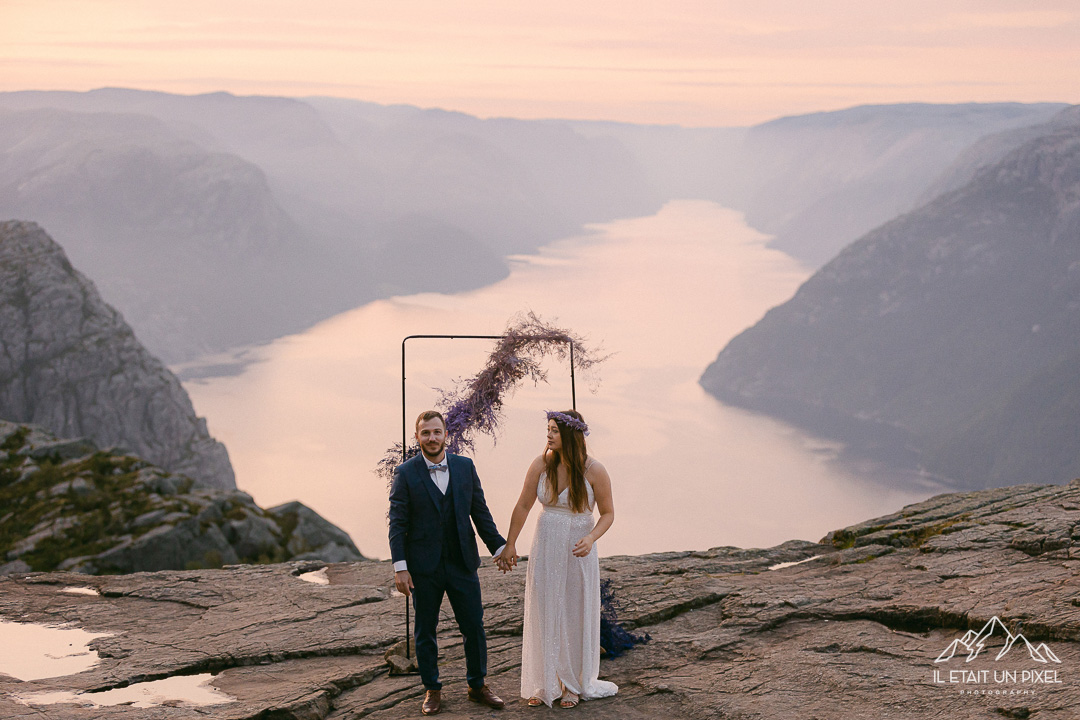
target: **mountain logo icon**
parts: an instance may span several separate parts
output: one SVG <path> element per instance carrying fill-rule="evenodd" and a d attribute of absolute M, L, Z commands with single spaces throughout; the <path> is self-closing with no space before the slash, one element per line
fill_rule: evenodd
<path fill-rule="evenodd" d="M 1032 660 L 1042 663 L 1062 663 L 1044 642 L 1035 647 L 1020 633 L 1013 634 L 1005 626 L 997 616 L 993 616 L 978 633 L 970 629 L 960 638 L 953 641 L 936 659 L 935 663 L 948 662 L 960 649 L 968 654 L 966 662 L 972 662 L 982 651 L 987 641 L 1000 630 L 1000 634 L 1005 636 L 1005 644 L 994 659 L 999 660 L 1009 652 L 1018 641 L 1022 641 L 1029 653 Z"/>

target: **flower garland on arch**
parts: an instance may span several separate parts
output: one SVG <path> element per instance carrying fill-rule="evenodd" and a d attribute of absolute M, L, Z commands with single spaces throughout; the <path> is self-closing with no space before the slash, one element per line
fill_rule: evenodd
<path fill-rule="evenodd" d="M 549 357 L 568 361 L 572 344 L 575 371 L 587 371 L 608 357 L 590 349 L 581 337 L 569 331 L 547 323 L 531 311 L 513 317 L 481 370 L 475 376 L 457 381 L 451 390 L 438 390 L 440 396 L 436 403 L 446 422 L 447 450 L 455 454 L 474 449 L 478 436 L 487 435 L 496 442 L 505 402 L 522 382 L 530 380 L 535 384 L 547 381 L 547 371 L 542 368 L 542 361 Z M 402 445 L 398 442 L 388 448 L 374 470 L 390 484 L 394 468 L 403 461 Z M 414 456 L 420 449 L 413 441 L 406 449 L 404 459 Z"/>

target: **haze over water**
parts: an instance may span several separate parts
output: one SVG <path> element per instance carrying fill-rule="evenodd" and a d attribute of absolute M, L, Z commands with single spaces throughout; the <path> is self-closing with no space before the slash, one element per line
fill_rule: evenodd
<path fill-rule="evenodd" d="M 786 254 L 766 247 L 767 237 L 744 225 L 741 214 L 704 201 L 675 201 L 654 216 L 594 225 L 592 233 L 554 243 L 536 254 L 513 258 L 510 276 L 493 286 L 456 295 L 419 294 L 375 302 L 325 321 L 307 332 L 243 351 L 254 362 L 237 375 L 185 382 L 198 413 L 207 417 L 211 432 L 228 446 L 239 486 L 265 508 L 298 498 L 349 533 L 365 556 L 388 558 L 386 527 L 387 486 L 372 470 L 389 445 L 402 438 L 401 347 L 403 336 L 418 334 L 499 334 L 513 314 L 530 310 L 613 354 L 590 376 L 578 376 L 577 405 L 591 426 L 589 452 L 604 463 L 612 478 L 617 521 L 597 545 L 604 556 L 721 546 L 766 547 L 791 539 L 817 540 L 830 530 L 893 511 L 932 494 L 931 489 L 866 468 L 858 471 L 834 461 L 836 448 L 778 422 L 722 405 L 702 390 L 696 380 L 726 342 L 792 294 L 810 273 Z M 507 401 L 503 431 L 495 445 L 482 438 L 473 453 L 494 518 L 504 535 L 527 468 L 544 446 L 545 410 L 570 407 L 570 382 L 567 364 L 551 361 L 548 384 L 524 386 Z M 412 340 L 407 347 L 407 422 L 435 403 L 436 391 L 481 368 L 493 344 L 474 340 Z M 527 553 L 538 508 L 534 508 L 517 550 Z"/>

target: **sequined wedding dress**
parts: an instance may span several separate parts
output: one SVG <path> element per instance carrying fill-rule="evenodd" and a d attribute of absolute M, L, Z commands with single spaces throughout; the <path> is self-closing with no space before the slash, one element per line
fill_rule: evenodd
<path fill-rule="evenodd" d="M 522 655 L 521 696 L 527 698 L 538 697 L 550 706 L 562 696 L 564 687 L 584 700 L 608 697 L 617 693 L 618 687 L 613 683 L 598 679 L 600 660 L 600 582 L 597 550 L 595 542 L 587 557 L 580 558 L 573 555 L 572 547 L 592 530 L 594 498 L 591 484 L 586 481 L 589 512 L 575 513 L 569 507 L 569 487 L 554 500 L 548 497 L 546 477 L 542 472 L 536 493 L 542 506 L 527 564 Z"/>

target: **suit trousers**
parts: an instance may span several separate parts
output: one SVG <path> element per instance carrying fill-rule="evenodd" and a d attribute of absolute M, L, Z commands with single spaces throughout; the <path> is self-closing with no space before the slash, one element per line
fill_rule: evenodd
<path fill-rule="evenodd" d="M 479 579 L 476 571 L 467 569 L 462 563 L 446 559 L 445 554 L 433 572 L 412 575 L 415 612 L 415 628 L 414 633 L 417 664 L 424 687 L 430 690 L 441 689 L 438 665 L 437 627 L 444 593 L 448 598 L 463 637 L 466 662 L 466 679 L 471 688 L 480 688 L 485 684 L 487 658 L 486 639 L 483 624 L 483 609 Z"/>

